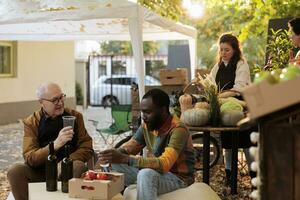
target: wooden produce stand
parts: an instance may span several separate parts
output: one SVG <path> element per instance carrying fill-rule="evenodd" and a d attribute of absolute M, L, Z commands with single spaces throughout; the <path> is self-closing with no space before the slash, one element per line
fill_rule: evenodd
<path fill-rule="evenodd" d="M 259 120 L 259 127 L 260 137 L 259 142 L 260 146 L 259 150 L 260 164 L 259 163 L 261 185 L 259 188 L 260 199 L 267 200 L 293 200 L 300 199 L 300 103 L 275 113 L 270 114 Z"/>
<path fill-rule="evenodd" d="M 258 186 L 258 199 L 269 200 L 293 200 L 300 199 L 300 93 L 298 89 L 300 82 L 300 75 L 294 79 L 275 84 L 271 84 L 266 81 L 259 84 L 253 85 L 244 91 L 243 95 L 247 103 L 250 113 L 249 118 L 257 120 L 259 127 L 259 146 L 258 150 L 259 164 L 258 176 L 260 183 Z"/>

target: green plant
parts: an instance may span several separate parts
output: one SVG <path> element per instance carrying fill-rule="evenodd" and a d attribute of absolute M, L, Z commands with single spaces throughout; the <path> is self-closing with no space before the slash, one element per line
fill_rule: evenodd
<path fill-rule="evenodd" d="M 288 31 L 286 30 L 280 29 L 276 31 L 275 32 L 272 28 L 271 30 L 272 34 L 269 38 L 267 46 L 267 52 L 269 60 L 268 65 L 267 63 L 266 69 L 271 71 L 272 70 L 284 68 L 288 65 L 290 57 L 290 52 L 292 48 L 292 43 L 290 39 L 289 40 Z"/>
<path fill-rule="evenodd" d="M 201 95 L 209 104 L 209 111 L 210 121 L 212 126 L 219 126 L 220 124 L 220 104 L 218 96 L 222 90 L 220 89 L 216 83 L 214 78 L 210 75 L 209 74 L 204 77 L 206 78 L 204 78 L 199 74 L 197 78 L 198 83 L 202 86 L 203 94 Z"/>
<path fill-rule="evenodd" d="M 83 105 L 83 97 L 81 85 L 77 82 L 76 81 L 75 89 L 76 97 L 76 101 L 77 105 Z"/>
<path fill-rule="evenodd" d="M 214 126 L 219 126 L 220 124 L 220 105 L 218 97 L 219 92 L 213 90 L 209 90 L 204 93 L 206 93 L 207 99 L 210 105 L 209 109 L 210 117 L 211 124 Z"/>

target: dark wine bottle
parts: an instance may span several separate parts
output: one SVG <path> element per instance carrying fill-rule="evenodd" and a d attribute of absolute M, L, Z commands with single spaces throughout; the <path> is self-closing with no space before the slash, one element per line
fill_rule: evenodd
<path fill-rule="evenodd" d="M 49 191 L 57 191 L 57 158 L 54 151 L 54 144 L 55 143 L 51 142 L 49 144 L 49 154 L 47 158 L 46 165 L 46 190 Z"/>
<path fill-rule="evenodd" d="M 64 157 L 61 163 L 61 170 L 62 168 L 61 177 L 61 184 L 62 192 L 67 193 L 68 193 L 68 183 L 69 179 L 73 178 L 73 162 L 71 158 L 69 157 L 70 151 L 70 146 L 71 145 L 67 144 L 65 146 L 65 159 Z"/>

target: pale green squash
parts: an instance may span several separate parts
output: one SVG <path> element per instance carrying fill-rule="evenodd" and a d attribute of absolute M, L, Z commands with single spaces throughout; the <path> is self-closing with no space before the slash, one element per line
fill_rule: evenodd
<path fill-rule="evenodd" d="M 189 126 L 202 126 L 206 124 L 209 120 L 209 111 L 207 109 L 193 108 L 194 109 L 189 109 L 182 113 L 182 117 L 181 119 L 183 122 L 184 123 Z"/>
<path fill-rule="evenodd" d="M 230 110 L 232 111 L 221 112 L 221 121 L 224 126 L 236 126 L 238 122 L 239 121 L 244 118 L 244 113 L 243 111 L 235 110 Z"/>

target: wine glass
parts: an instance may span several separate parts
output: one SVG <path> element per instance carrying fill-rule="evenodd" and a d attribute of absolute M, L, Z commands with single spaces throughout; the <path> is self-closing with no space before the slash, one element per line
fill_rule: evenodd
<path fill-rule="evenodd" d="M 76 118 L 75 116 L 62 116 L 63 122 L 63 127 L 71 126 L 74 130 L 74 126 Z"/>
<path fill-rule="evenodd" d="M 94 168 L 97 169 L 98 169 L 104 172 L 108 172 L 110 171 L 109 167 L 110 169 L 110 164 L 106 162 L 100 162 L 99 159 L 99 155 L 101 151 L 102 150 L 94 150 L 94 151 L 97 156 L 98 161 L 96 163 Z"/>

